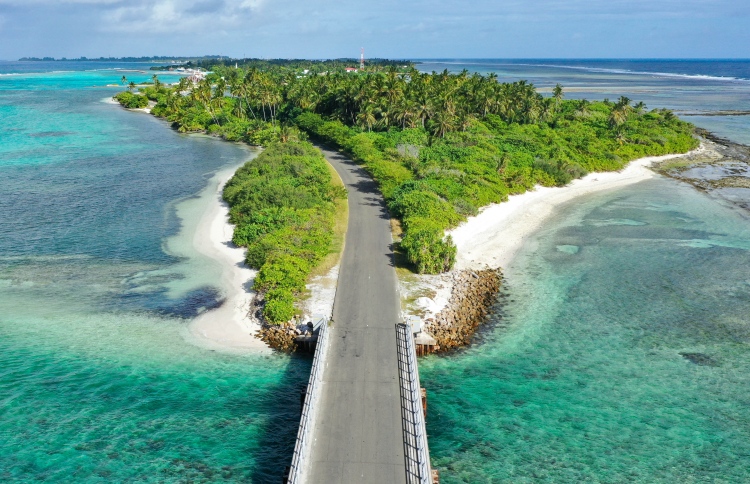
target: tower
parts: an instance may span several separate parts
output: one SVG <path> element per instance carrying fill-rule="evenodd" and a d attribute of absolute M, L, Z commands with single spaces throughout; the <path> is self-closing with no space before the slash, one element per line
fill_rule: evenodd
<path fill-rule="evenodd" d="M 364 69 L 364 49 L 362 46 L 361 50 L 360 65 L 360 70 Z"/>

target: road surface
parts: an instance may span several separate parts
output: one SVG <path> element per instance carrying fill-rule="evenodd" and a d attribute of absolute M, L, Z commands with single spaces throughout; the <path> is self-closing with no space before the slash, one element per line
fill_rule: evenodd
<path fill-rule="evenodd" d="M 377 186 L 364 170 L 339 153 L 322 148 L 323 153 L 340 175 L 348 191 L 349 219 L 344 253 L 341 263 L 337 291 L 334 304 L 330 346 L 324 371 L 320 407 L 314 428 L 308 482 L 316 484 L 345 483 L 406 483 L 405 475 L 395 325 L 398 321 L 400 304 L 395 273 L 389 215 Z"/>

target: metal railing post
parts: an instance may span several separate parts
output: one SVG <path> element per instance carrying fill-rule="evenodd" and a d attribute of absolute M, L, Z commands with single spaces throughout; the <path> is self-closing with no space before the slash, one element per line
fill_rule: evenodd
<path fill-rule="evenodd" d="M 304 483 L 305 459 L 311 451 L 311 435 L 317 411 L 317 401 L 319 397 L 323 371 L 323 365 L 328 348 L 328 322 L 326 321 L 320 327 L 309 380 L 307 387 L 296 441 L 288 478 L 286 482 L 290 484 Z"/>
<path fill-rule="evenodd" d="M 406 324 L 397 324 L 396 328 L 397 334 L 397 350 L 399 361 L 399 376 L 402 400 L 402 413 L 407 483 L 431 484 L 431 471 L 425 421 L 422 406 L 419 377 L 414 339 L 410 329 Z"/>

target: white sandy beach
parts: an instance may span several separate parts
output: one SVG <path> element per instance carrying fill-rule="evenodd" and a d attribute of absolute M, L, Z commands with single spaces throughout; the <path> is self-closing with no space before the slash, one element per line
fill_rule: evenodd
<path fill-rule="evenodd" d="M 641 158 L 632 162 L 621 171 L 592 173 L 563 187 L 538 187 L 533 190 L 520 195 L 511 196 L 507 202 L 491 205 L 481 210 L 479 214 L 448 233 L 452 237 L 458 249 L 456 269 L 477 269 L 487 267 L 506 268 L 531 234 L 537 231 L 559 206 L 577 197 L 593 193 L 625 186 L 649 179 L 655 176 L 654 172 L 648 168 L 651 164 L 688 155 L 684 154 Z M 695 154 L 706 148 L 702 145 L 689 154 Z"/>
<path fill-rule="evenodd" d="M 234 228 L 228 221 L 229 208 L 222 199 L 221 194 L 224 186 L 236 170 L 230 170 L 219 174 L 211 183 L 217 187 L 210 208 L 204 213 L 199 222 L 193 240 L 193 245 L 198 252 L 220 263 L 222 268 L 221 279 L 217 284 L 225 294 L 225 301 L 219 308 L 205 312 L 191 322 L 187 338 L 190 342 L 209 349 L 239 353 L 266 353 L 271 351 L 267 344 L 254 336 L 261 327 L 260 323 L 249 313 L 256 293 L 251 289 L 257 272 L 245 265 L 245 249 L 234 245 L 231 241 Z M 313 278 L 307 286 L 310 297 L 302 303 L 303 319 L 308 322 L 314 314 L 322 314 L 330 317 L 335 296 L 339 266 L 337 265 L 326 274 Z"/>
<path fill-rule="evenodd" d="M 236 353 L 270 353 L 271 349 L 262 341 L 254 336 L 260 328 L 260 323 L 249 314 L 255 293 L 251 290 L 257 272 L 245 265 L 245 249 L 234 245 L 232 241 L 234 226 L 229 223 L 229 208 L 222 198 L 222 191 L 225 184 L 234 174 L 237 168 L 221 171 L 209 183 L 214 191 L 211 195 L 212 199 L 208 209 L 202 214 L 193 234 L 192 245 L 197 252 L 219 263 L 221 270 L 220 280 L 215 281 L 215 285 L 221 288 L 224 298 L 223 304 L 218 308 L 202 313 L 190 323 L 184 336 L 188 342 L 212 350 Z M 102 98 L 102 102 L 119 106 L 118 102 L 112 98 Z M 150 107 L 130 110 L 150 113 Z"/>
<path fill-rule="evenodd" d="M 633 184 L 657 176 L 649 167 L 654 163 L 699 153 L 707 149 L 702 145 L 688 154 L 640 158 L 630 163 L 622 171 L 592 173 L 563 187 L 539 187 L 520 195 L 510 196 L 508 201 L 483 208 L 477 216 L 472 217 L 455 229 L 449 231 L 458 249 L 454 270 L 476 270 L 488 268 L 507 268 L 532 234 L 539 230 L 560 205 L 580 196 Z M 435 293 L 433 298 L 423 297 L 416 299 L 414 308 L 405 308 L 407 312 L 420 312 L 425 319 L 432 317 L 446 306 L 451 288 L 451 276 L 422 276 L 417 284 L 401 286 L 405 298 L 409 298 L 409 293 Z"/>
<path fill-rule="evenodd" d="M 225 294 L 225 301 L 219 308 L 205 312 L 190 323 L 188 340 L 200 346 L 220 351 L 239 352 L 271 352 L 270 348 L 263 342 L 254 336 L 261 325 L 248 314 L 255 294 L 251 289 L 257 272 L 245 264 L 245 249 L 235 246 L 231 241 L 234 227 L 228 221 L 228 207 L 221 197 L 222 190 L 225 184 L 233 174 L 233 170 L 221 174 L 211 206 L 203 215 L 194 236 L 193 243 L 197 251 L 221 263 L 221 280 L 216 282 Z"/>
<path fill-rule="evenodd" d="M 147 114 L 151 114 L 151 110 L 157 103 L 153 101 L 149 101 L 149 106 L 144 108 L 125 108 L 130 111 L 137 112 L 142 112 Z M 110 104 L 120 106 L 120 103 L 112 97 L 108 97 L 101 100 L 101 101 L 107 104 Z"/>
<path fill-rule="evenodd" d="M 256 294 L 252 288 L 257 271 L 250 268 L 245 264 L 245 249 L 234 245 L 232 241 L 234 226 L 229 223 L 229 208 L 222 198 L 223 187 L 237 169 L 230 169 L 218 173 L 209 183 L 213 190 L 210 206 L 201 216 L 193 234 L 192 247 L 199 253 L 217 262 L 221 268 L 220 280 L 213 283 L 221 289 L 225 299 L 220 307 L 201 314 L 191 322 L 184 334 L 187 341 L 198 346 L 213 350 L 235 353 L 271 353 L 271 348 L 255 336 L 261 325 L 250 313 L 253 300 Z M 339 265 L 335 265 L 329 272 L 310 281 L 307 287 L 310 295 L 302 304 L 304 319 L 309 321 L 314 313 L 330 316 L 335 296 Z M 108 96 L 102 102 L 119 106 L 119 102 Z M 155 103 L 150 102 L 148 108 L 130 110 L 148 113 Z M 178 249 L 178 256 L 183 253 Z"/>

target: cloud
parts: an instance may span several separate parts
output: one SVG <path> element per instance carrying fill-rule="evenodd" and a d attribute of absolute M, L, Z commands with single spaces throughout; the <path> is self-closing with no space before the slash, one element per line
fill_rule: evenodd
<path fill-rule="evenodd" d="M 341 3 L 323 0 L 0 0 L 0 14 L 7 21 L 0 31 L 0 57 L 55 55 L 59 57 L 168 54 L 175 55 L 214 53 L 236 56 L 281 57 L 317 57 L 356 56 L 363 44 L 371 55 L 399 57 L 452 57 L 678 56 L 750 56 L 750 35 L 744 27 L 750 15 L 750 2 L 721 0 L 475 0 L 471 2 L 456 0 L 350 0 Z M 657 32 L 657 41 L 647 40 Z"/>
<path fill-rule="evenodd" d="M 123 0 L 0 0 L 0 6 L 4 5 L 11 6 L 37 6 L 42 5 L 59 6 L 80 4 L 87 5 L 111 5 L 121 3 L 123 3 Z"/>
<path fill-rule="evenodd" d="M 104 13 L 102 29 L 115 32 L 185 33 L 197 30 L 223 31 L 238 28 L 245 22 L 253 20 L 253 16 L 261 9 L 264 0 L 246 0 L 239 2 L 220 0 L 136 0 L 125 4 L 119 3 Z"/>

